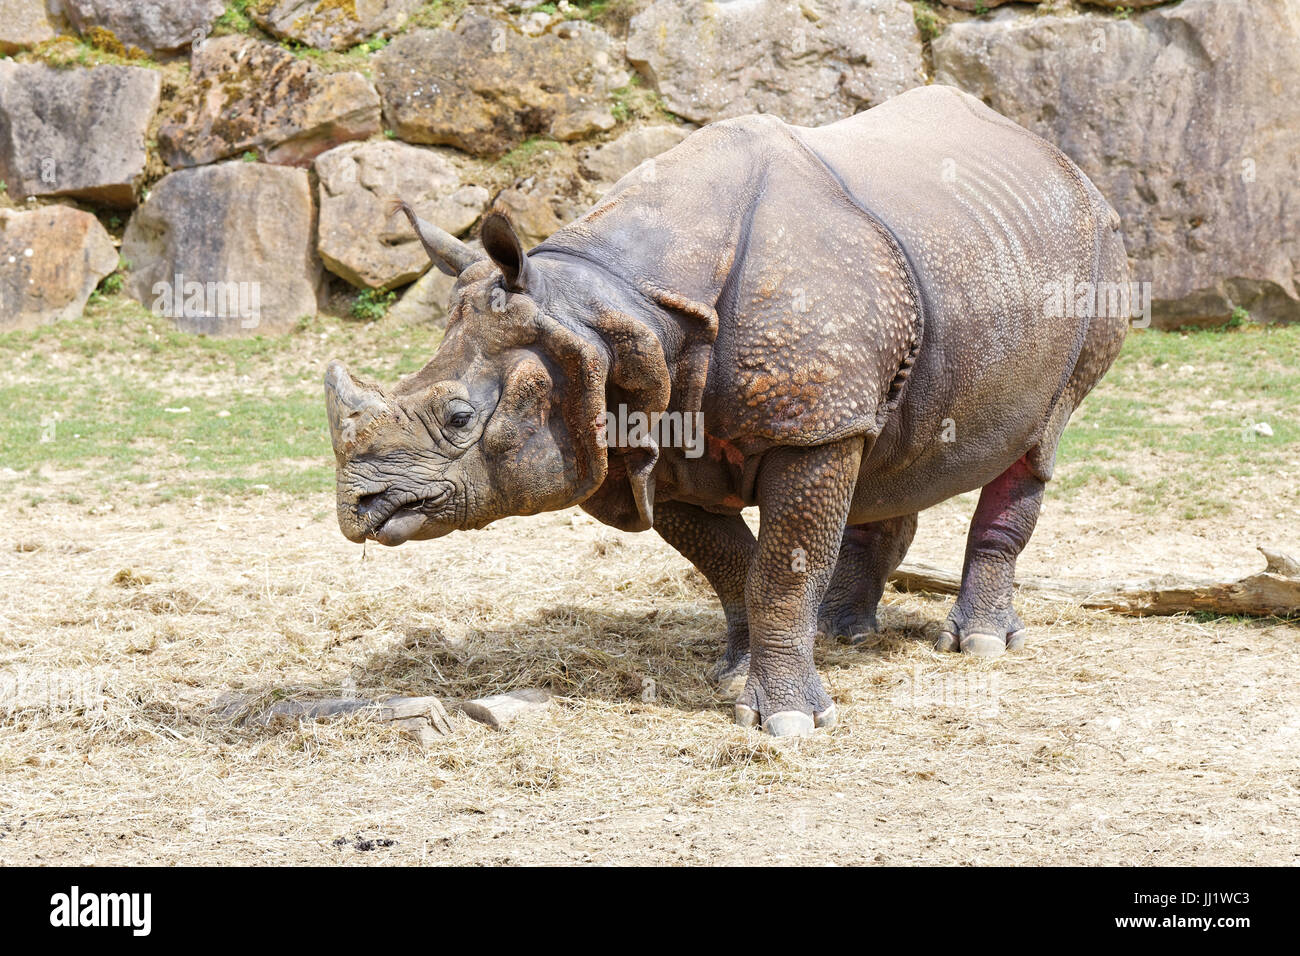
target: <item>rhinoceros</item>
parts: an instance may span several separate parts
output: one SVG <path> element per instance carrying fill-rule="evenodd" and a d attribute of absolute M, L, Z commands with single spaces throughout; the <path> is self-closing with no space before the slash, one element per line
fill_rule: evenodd
<path fill-rule="evenodd" d="M 726 614 L 725 644 L 709 676 L 733 695 L 736 722 L 776 735 L 802 735 L 835 722 L 835 708 L 814 667 L 813 640 L 818 631 L 857 639 L 877 630 L 876 604 L 911 543 L 920 511 L 967 490 L 982 489 L 969 531 L 960 591 L 935 648 L 989 656 L 1022 646 L 1026 631 L 1011 603 L 1015 564 L 1034 527 L 1061 435 L 1071 414 L 1112 363 L 1126 334 L 1128 314 L 1050 291 L 1126 288 L 1129 271 L 1117 214 L 1075 164 L 1058 149 L 956 89 L 929 85 L 822 128 L 802 128 L 763 114 L 716 122 L 625 176 L 587 213 L 527 252 L 504 211 L 490 210 L 480 226 L 484 256 L 401 205 L 436 267 L 455 277 L 444 340 L 426 367 L 387 390 L 355 378 L 337 361 L 326 372 L 327 408 L 337 468 L 337 519 L 347 539 L 393 545 L 574 505 L 619 530 L 657 532 L 708 578 Z M 757 538 L 741 515 L 748 505 L 760 509 Z M 629 420 L 676 427 L 624 429 Z"/>

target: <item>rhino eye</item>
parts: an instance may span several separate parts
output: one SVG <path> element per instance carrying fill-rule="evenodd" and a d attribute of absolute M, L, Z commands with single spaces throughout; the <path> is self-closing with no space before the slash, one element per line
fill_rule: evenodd
<path fill-rule="evenodd" d="M 466 427 L 469 423 L 472 417 L 470 412 L 463 410 L 459 410 L 452 413 L 448 419 L 448 424 L 453 428 L 459 429 Z"/>

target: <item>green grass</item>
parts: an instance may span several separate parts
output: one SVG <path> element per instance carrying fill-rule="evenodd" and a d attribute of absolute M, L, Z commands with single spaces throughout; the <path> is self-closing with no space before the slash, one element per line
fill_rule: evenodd
<path fill-rule="evenodd" d="M 333 470 L 320 380 L 329 358 L 342 358 L 360 376 L 388 385 L 423 366 L 441 339 L 437 329 L 327 316 L 307 321 L 288 336 L 221 339 L 182 334 L 114 289 L 102 289 L 78 320 L 0 336 L 0 466 L 17 472 L 15 492 L 32 507 L 75 496 L 89 508 L 103 499 L 141 503 L 187 497 L 256 494 L 266 489 L 298 495 L 329 491 Z M 1102 495 L 1136 512 L 1196 520 L 1243 507 L 1241 486 L 1300 470 L 1300 327 L 1247 326 L 1222 332 L 1133 332 L 1113 369 L 1077 412 L 1063 439 L 1051 498 L 1066 501 L 1077 495 Z M 1275 480 L 1280 507 L 1300 508 L 1300 480 Z M 1258 435 L 1250 426 L 1267 422 L 1273 435 Z"/>
<path fill-rule="evenodd" d="M 323 50 L 289 39 L 279 41 L 280 46 L 298 57 L 312 62 L 317 68 L 326 72 L 357 71 L 368 77 L 372 77 L 372 55 L 386 47 L 391 40 L 383 37 L 375 37 L 344 50 Z"/>
<path fill-rule="evenodd" d="M 1152 513 L 1169 509 L 1186 519 L 1225 513 L 1237 497 L 1236 484 L 1282 472 L 1293 474 L 1300 459 L 1300 327 L 1247 326 L 1225 330 L 1178 333 L 1132 332 L 1113 368 L 1079 409 L 1062 439 L 1053 495 L 1125 485 L 1136 494 L 1141 511 Z M 1273 434 L 1259 434 L 1254 425 L 1267 423 Z M 1293 498 L 1299 481 L 1290 481 Z"/>
<path fill-rule="evenodd" d="M 671 122 L 679 119 L 667 107 L 663 98 L 658 92 L 645 86 L 640 77 L 634 73 L 626 85 L 611 91 L 611 112 L 617 122 L 623 123 L 635 119 L 651 122 Z"/>
<path fill-rule="evenodd" d="M 930 3 L 925 0 L 918 0 L 913 3 L 914 15 L 914 20 L 923 41 L 930 41 L 937 37 L 943 28 L 944 23 L 937 15 Z"/>
<path fill-rule="evenodd" d="M 248 12 L 249 7 L 253 5 L 253 0 L 231 0 L 227 3 L 225 11 L 214 21 L 214 34 L 218 35 L 247 32 L 255 26 Z"/>
<path fill-rule="evenodd" d="M 406 29 L 427 28 L 435 28 L 445 24 L 449 26 L 456 21 L 468 5 L 468 0 L 432 0 L 410 14 L 407 19 Z"/>
<path fill-rule="evenodd" d="M 107 65 L 125 65 L 158 69 L 159 63 L 133 47 L 129 52 L 119 44 L 105 43 L 104 36 L 112 36 L 103 31 L 90 40 L 64 35 L 42 42 L 33 47 L 30 52 L 19 54 L 20 59 L 38 61 L 57 68 L 84 67 Z"/>
<path fill-rule="evenodd" d="M 344 358 L 359 375 L 386 383 L 420 368 L 434 352 L 441 333 L 431 328 L 385 326 L 324 317 L 307 322 L 293 336 L 227 339 L 200 337 L 174 331 L 167 322 L 123 297 L 100 295 L 80 320 L 0 335 L 0 408 L 0 468 L 14 469 L 35 505 L 45 496 L 42 486 L 74 474 L 79 496 L 147 501 L 274 490 L 294 494 L 317 493 L 332 486 L 333 472 L 321 383 L 324 366 L 331 357 Z"/>
<path fill-rule="evenodd" d="M 542 137 L 531 137 L 505 154 L 496 163 L 504 169 L 513 173 L 521 173 L 532 168 L 538 159 L 545 154 L 562 149 L 561 145 L 554 140 Z"/>
<path fill-rule="evenodd" d="M 325 445 L 319 397 L 302 392 L 267 402 L 254 393 L 210 397 L 184 389 L 136 388 L 116 394 L 57 381 L 0 387 L 0 401 L 20 416 L 5 429 L 3 459 L 6 466 L 22 471 L 47 464 L 62 467 L 93 465 L 113 474 L 148 476 L 151 464 L 162 458 L 210 486 L 245 487 L 273 480 L 282 488 L 290 478 L 290 491 L 305 490 L 320 484 L 313 470 L 284 469 L 282 460 L 317 456 Z"/>
<path fill-rule="evenodd" d="M 365 321 L 376 321 L 385 317 L 389 309 L 396 299 L 396 292 L 371 289 L 365 289 L 358 293 L 354 299 L 351 309 L 351 317 Z"/>
<path fill-rule="evenodd" d="M 638 11 L 637 0 L 570 0 L 569 7 L 564 14 L 565 18 L 571 20 L 585 20 L 603 26 L 618 34 Z M 543 3 L 527 9 L 527 13 L 540 12 L 552 16 L 559 11 L 559 3 L 555 0 L 547 0 Z M 508 9 L 515 13 L 525 12 L 523 6 L 517 3 L 508 4 Z"/>

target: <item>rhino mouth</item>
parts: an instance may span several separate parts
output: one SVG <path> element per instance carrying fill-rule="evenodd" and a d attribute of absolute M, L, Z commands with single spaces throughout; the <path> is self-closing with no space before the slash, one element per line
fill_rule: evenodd
<path fill-rule="evenodd" d="M 366 496 L 357 502 L 358 516 L 362 518 L 366 537 L 388 546 L 395 546 L 408 540 L 424 528 L 425 524 L 445 512 L 452 499 L 452 489 L 449 483 L 415 492 L 403 492 Z"/>

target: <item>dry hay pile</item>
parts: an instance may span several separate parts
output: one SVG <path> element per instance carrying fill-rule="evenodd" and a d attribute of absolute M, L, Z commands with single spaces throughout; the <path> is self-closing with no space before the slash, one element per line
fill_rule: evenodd
<path fill-rule="evenodd" d="M 1020 606 L 1035 635 L 1026 653 L 989 663 L 929 652 L 949 600 L 920 594 L 887 594 L 880 639 L 865 648 L 819 643 L 818 665 L 843 715 L 838 728 L 793 745 L 735 727 L 702 675 L 718 648 L 723 618 L 701 576 L 652 535 L 621 535 L 576 512 L 509 521 L 430 544 L 366 551 L 342 541 L 328 512 L 305 518 L 301 501 L 264 496 L 236 506 L 173 505 L 89 519 L 72 506 L 46 505 L 40 539 L 19 525 L 0 570 L 0 656 L 27 683 L 6 698 L 0 724 L 0 860 L 7 862 L 304 862 L 681 861 L 1177 863 L 1294 862 L 1300 854 L 1300 697 L 1296 627 L 1275 621 L 1132 619 L 1028 600 Z M 454 733 L 425 749 L 363 714 L 319 722 L 239 720 L 287 697 L 425 695 L 460 699 L 539 685 L 559 696 L 548 712 L 497 732 L 457 716 Z M 959 537 L 939 535 L 936 550 L 959 550 Z"/>

